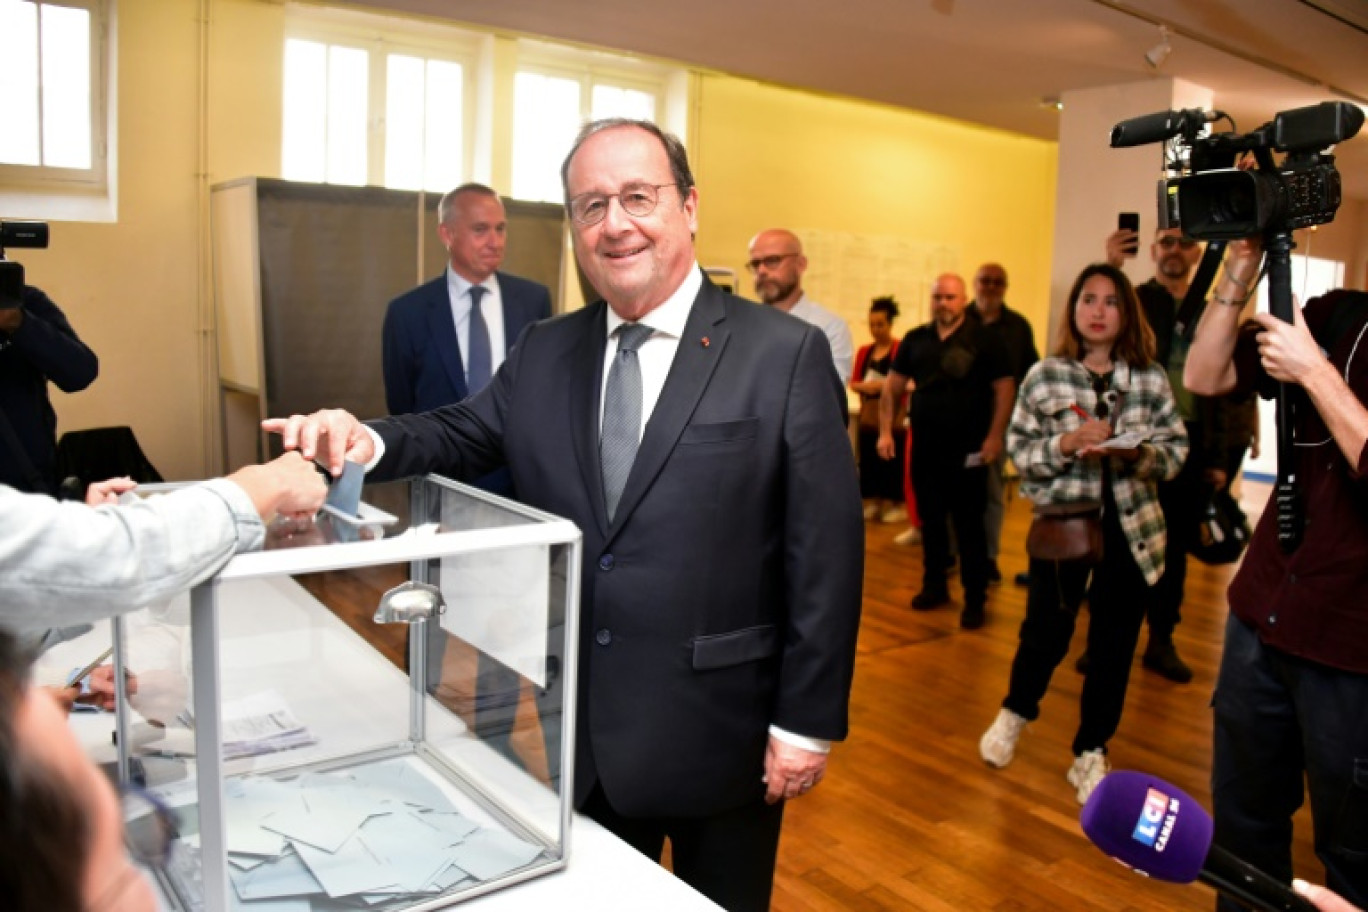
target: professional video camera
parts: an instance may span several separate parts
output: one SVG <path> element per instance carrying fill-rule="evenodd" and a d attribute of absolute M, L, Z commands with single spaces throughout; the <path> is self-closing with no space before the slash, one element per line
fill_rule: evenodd
<path fill-rule="evenodd" d="M 1331 222 L 1341 202 L 1341 179 L 1327 148 L 1355 136 L 1365 119 L 1362 109 L 1345 102 L 1328 102 L 1278 113 L 1272 121 L 1247 134 L 1221 133 L 1199 136 L 1210 121 L 1231 119 L 1222 112 L 1196 109 L 1162 112 L 1117 123 L 1111 134 L 1111 147 L 1118 148 L 1165 141 L 1165 170 L 1171 174 L 1158 182 L 1160 228 L 1181 228 L 1186 236 L 1201 240 L 1234 240 L 1276 230 L 1290 230 Z M 1233 168 L 1239 154 L 1253 153 L 1259 169 L 1244 171 Z M 1273 151 L 1287 153 L 1281 165 L 1274 165 Z"/>
<path fill-rule="evenodd" d="M 1347 102 L 1327 102 L 1276 114 L 1272 121 L 1247 134 L 1219 133 L 1201 136 L 1208 124 L 1223 119 L 1235 125 L 1225 112 L 1196 109 L 1161 112 L 1124 121 L 1112 128 L 1111 145 L 1114 149 L 1163 141 L 1166 176 L 1159 181 L 1159 227 L 1180 228 L 1186 236 L 1210 242 L 1193 284 L 1203 296 L 1227 241 L 1259 236 L 1266 254 L 1270 313 L 1289 323 L 1294 322 L 1291 273 L 1292 230 L 1332 222 L 1341 202 L 1341 179 L 1327 148 L 1356 136 L 1363 123 L 1364 111 Z M 1300 391 L 1283 383 L 1278 392 L 1278 479 L 1275 489 L 1280 546 L 1289 553 L 1299 545 L 1304 524 L 1294 470 L 1293 414 L 1301 400 Z M 1240 154 L 1252 153 L 1258 169 L 1244 171 L 1234 167 Z M 1286 153 L 1280 166 L 1273 159 L 1274 151 Z"/>
<path fill-rule="evenodd" d="M 25 286 L 23 265 L 5 258 L 5 247 L 32 248 L 44 248 L 48 247 L 49 227 L 46 223 L 30 221 L 0 221 L 0 309 L 12 309 L 20 307 Z"/>

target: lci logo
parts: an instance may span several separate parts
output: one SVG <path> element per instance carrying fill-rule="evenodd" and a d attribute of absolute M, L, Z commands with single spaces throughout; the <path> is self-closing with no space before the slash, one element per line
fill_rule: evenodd
<path fill-rule="evenodd" d="M 1160 852 L 1165 848 L 1179 811 L 1179 801 L 1153 788 L 1149 788 L 1138 820 L 1132 834 L 1133 839 Z"/>

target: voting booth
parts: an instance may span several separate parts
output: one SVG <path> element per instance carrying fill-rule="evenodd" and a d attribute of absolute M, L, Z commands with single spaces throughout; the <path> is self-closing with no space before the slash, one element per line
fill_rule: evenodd
<path fill-rule="evenodd" d="M 131 833 L 170 818 L 178 834 L 169 860 L 154 873 L 170 906 L 183 909 L 437 909 L 566 867 L 571 810 L 576 619 L 579 593 L 580 533 L 572 523 L 437 477 L 368 488 L 357 512 L 326 511 L 313 521 L 272 523 L 265 550 L 236 556 L 218 574 L 181 597 L 115 622 L 114 659 L 125 689 L 113 720 L 120 784 L 143 789 L 151 798 L 145 819 L 128 820 Z M 499 745 L 439 700 L 445 669 L 459 646 L 517 683 L 519 712 L 548 761 L 531 763 Z M 385 658 L 371 641 L 406 630 L 406 662 Z M 338 617 L 361 604 L 368 615 L 359 633 Z"/>

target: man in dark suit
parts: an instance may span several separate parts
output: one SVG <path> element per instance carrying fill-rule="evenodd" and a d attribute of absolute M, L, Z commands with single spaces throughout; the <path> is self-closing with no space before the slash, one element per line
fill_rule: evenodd
<path fill-rule="evenodd" d="M 728 910 L 768 909 L 784 800 L 802 796 L 823 777 L 830 741 L 845 738 L 861 596 L 863 524 L 857 478 L 845 423 L 845 397 L 821 329 L 724 293 L 704 279 L 694 253 L 698 198 L 682 144 L 650 123 L 613 120 L 586 125 L 562 169 L 578 262 L 605 301 L 532 327 L 487 389 L 458 406 L 364 424 L 342 411 L 266 421 L 285 444 L 340 470 L 344 455 L 386 478 L 434 470 L 469 478 L 506 457 L 521 497 L 528 503 L 576 521 L 584 537 L 575 805 L 653 858 L 669 837 L 675 873 Z"/>
<path fill-rule="evenodd" d="M 526 326 L 551 314 L 549 290 L 541 284 L 497 271 L 503 259 L 506 241 L 506 215 L 498 194 L 484 185 L 467 183 L 447 193 L 440 202 L 438 234 L 450 257 L 446 273 L 390 301 L 383 327 L 383 364 L 387 405 L 392 415 L 424 411 L 460 401 L 486 384 Z M 480 298 L 478 316 L 472 309 L 472 293 Z M 471 343 L 484 347 L 472 360 Z M 484 340 L 472 339 L 472 333 L 484 332 Z"/>

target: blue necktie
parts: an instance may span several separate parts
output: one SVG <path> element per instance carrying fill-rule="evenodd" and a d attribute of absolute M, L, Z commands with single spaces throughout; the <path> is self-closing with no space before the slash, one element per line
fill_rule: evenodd
<path fill-rule="evenodd" d="M 480 300 L 489 289 L 479 285 L 472 285 L 469 291 L 472 301 L 468 327 L 468 334 L 466 358 L 468 394 L 472 395 L 482 389 L 489 383 L 492 373 L 491 347 L 488 330 L 481 311 Z"/>
<path fill-rule="evenodd" d="M 651 327 L 639 324 L 623 324 L 617 329 L 618 349 L 611 366 L 605 390 L 600 449 L 603 484 L 608 518 L 612 522 L 640 443 L 642 403 L 641 377 L 637 349 L 653 334 Z"/>

